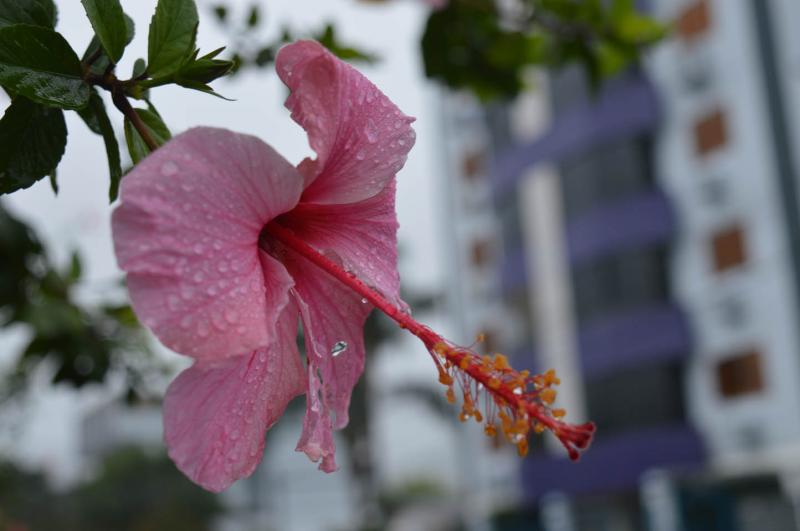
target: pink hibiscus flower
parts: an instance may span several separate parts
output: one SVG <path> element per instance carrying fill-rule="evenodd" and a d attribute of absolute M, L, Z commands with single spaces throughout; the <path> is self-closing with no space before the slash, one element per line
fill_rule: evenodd
<path fill-rule="evenodd" d="M 292 92 L 286 103 L 294 120 L 306 130 L 317 159 L 305 159 L 295 168 L 264 142 L 250 136 L 212 128 L 195 128 L 176 137 L 140 163 L 122 182 L 121 203 L 112 216 L 115 248 L 120 267 L 126 272 L 131 300 L 136 313 L 166 347 L 196 360 L 170 384 L 164 403 L 165 439 L 170 456 L 186 475 L 208 490 L 219 491 L 253 472 L 263 455 L 265 432 L 279 419 L 291 398 L 306 393 L 306 413 L 298 448 L 327 473 L 336 469 L 333 431 L 347 425 L 350 394 L 364 368 L 363 324 L 374 306 L 422 339 L 436 363 L 449 398 L 455 399 L 453 385 L 457 379 L 465 392 L 462 416 L 484 420 L 475 403 L 482 387 L 488 389 L 487 432 L 491 435 L 497 420 L 508 437 L 524 451 L 528 431 L 550 428 L 575 455 L 590 442 L 593 425 L 572 426 L 557 420 L 564 412 L 552 408 L 554 373 L 532 377 L 509 368 L 502 357 L 484 358 L 450 343 L 411 318 L 399 296 L 396 243 L 395 178 L 416 138 L 409 118 L 361 74 L 314 42 L 303 41 L 282 48 L 276 60 L 277 73 Z M 296 343 L 298 323 L 303 323 L 307 363 L 302 362 Z"/>

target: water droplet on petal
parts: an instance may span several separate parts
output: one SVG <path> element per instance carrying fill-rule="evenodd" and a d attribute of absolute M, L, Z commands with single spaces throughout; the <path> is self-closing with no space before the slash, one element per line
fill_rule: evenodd
<path fill-rule="evenodd" d="M 204 251 L 205 250 L 203 245 L 200 243 L 196 243 L 193 247 L 193 251 L 197 254 L 202 254 Z"/>
<path fill-rule="evenodd" d="M 337 341 L 334 345 L 331 351 L 332 356 L 335 357 L 339 356 L 347 350 L 348 346 L 347 342 L 343 341 Z"/>
<path fill-rule="evenodd" d="M 222 261 L 218 263 L 217 268 L 220 273 L 224 273 L 227 272 L 229 267 L 227 262 L 223 261 Z"/>
<path fill-rule="evenodd" d="M 208 337 L 209 333 L 208 325 L 204 322 L 199 322 L 197 328 L 197 334 L 202 338 Z"/>
<path fill-rule="evenodd" d="M 179 169 L 178 165 L 172 161 L 168 161 L 163 164 L 161 168 L 161 172 L 164 177 L 169 177 L 173 176 L 178 173 Z"/>
<path fill-rule="evenodd" d="M 367 124 L 364 129 L 364 131 L 366 138 L 369 143 L 374 143 L 378 140 L 377 127 L 371 119 L 367 119 Z"/>
<path fill-rule="evenodd" d="M 223 247 L 223 245 L 221 241 L 219 240 L 215 240 L 212 245 L 214 249 L 218 251 L 222 249 Z"/>
<path fill-rule="evenodd" d="M 367 304 L 368 302 L 369 301 L 365 298 L 362 298 L 361 301 L 362 304 Z"/>
<path fill-rule="evenodd" d="M 360 161 L 362 161 L 364 160 L 366 156 L 364 150 L 359 150 L 356 155 L 356 159 Z"/>
<path fill-rule="evenodd" d="M 193 280 L 197 283 L 199 283 L 203 281 L 205 277 L 204 273 L 201 271 L 197 271 L 193 276 Z"/>

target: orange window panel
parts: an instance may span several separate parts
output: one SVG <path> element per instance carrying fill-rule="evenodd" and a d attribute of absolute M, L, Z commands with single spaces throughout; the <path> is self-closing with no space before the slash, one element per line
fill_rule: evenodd
<path fill-rule="evenodd" d="M 762 363 L 762 355 L 756 350 L 752 350 L 721 362 L 717 367 L 718 388 L 721 395 L 726 398 L 733 398 L 759 392 L 764 388 L 764 383 Z"/>

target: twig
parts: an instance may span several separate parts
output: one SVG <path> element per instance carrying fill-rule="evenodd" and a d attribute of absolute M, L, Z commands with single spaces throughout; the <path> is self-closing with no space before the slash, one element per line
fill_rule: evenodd
<path fill-rule="evenodd" d="M 160 146 L 152 137 L 147 127 L 142 120 L 118 85 L 115 85 L 112 91 L 112 100 L 114 104 L 131 123 L 151 151 L 155 151 Z"/>

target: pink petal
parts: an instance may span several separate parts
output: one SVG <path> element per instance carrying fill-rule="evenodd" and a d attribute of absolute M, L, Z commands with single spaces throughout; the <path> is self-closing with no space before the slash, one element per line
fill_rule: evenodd
<path fill-rule="evenodd" d="M 256 138 L 219 129 L 198 128 L 179 135 L 136 166 L 122 182 L 122 203 L 113 214 L 113 230 L 116 254 L 120 267 L 128 273 L 128 285 L 135 312 L 168 348 L 199 358 L 217 358 L 221 356 L 244 354 L 269 343 L 275 321 L 288 300 L 288 290 L 293 283 L 282 266 L 270 257 L 259 259 L 258 240 L 260 231 L 267 222 L 296 205 L 303 181 L 296 170 L 271 148 Z"/>
<path fill-rule="evenodd" d="M 343 428 L 348 422 L 348 410 L 352 391 L 363 371 L 364 359 L 363 325 L 373 306 L 361 302 L 360 298 L 312 264 L 290 251 L 285 251 L 283 261 L 295 281 L 294 293 L 301 315 L 305 337 L 308 365 L 308 378 L 307 407 L 303 430 L 297 449 L 306 453 L 311 460 L 316 462 L 321 460 L 320 469 L 329 472 L 336 470 L 334 455 L 335 451 L 332 430 Z M 337 344 L 346 349 L 334 355 Z"/>
<path fill-rule="evenodd" d="M 296 345 L 297 323 L 297 308 L 290 305 L 279 320 L 277 337 L 269 346 L 241 356 L 230 357 L 216 363 L 197 362 L 178 376 L 169 387 L 164 404 L 164 418 L 165 438 L 169 454 L 180 470 L 196 483 L 211 491 L 220 492 L 237 480 L 250 475 L 262 459 L 265 433 L 280 417 L 289 401 L 305 390 L 305 374 Z"/>
<path fill-rule="evenodd" d="M 406 306 L 399 298 L 400 279 L 397 269 L 397 232 L 398 224 L 395 211 L 395 182 L 393 178 L 380 193 L 368 199 L 355 203 L 336 205 L 326 205 L 301 203 L 283 218 L 282 222 L 308 244 L 328 254 L 335 254 L 346 268 L 399 305 Z"/>
<path fill-rule="evenodd" d="M 415 134 L 410 125 L 414 119 L 404 115 L 383 93 L 354 68 L 335 57 L 319 44 L 312 41 L 301 41 L 283 47 L 279 52 L 276 61 L 277 73 L 292 92 L 286 102 L 287 108 L 291 110 L 293 119 L 307 131 L 311 148 L 319 155 L 315 162 L 307 159 L 299 166 L 306 177 L 307 186 L 302 201 L 328 204 L 356 202 L 371 197 L 381 191 L 405 163 L 407 155 L 415 140 Z"/>

